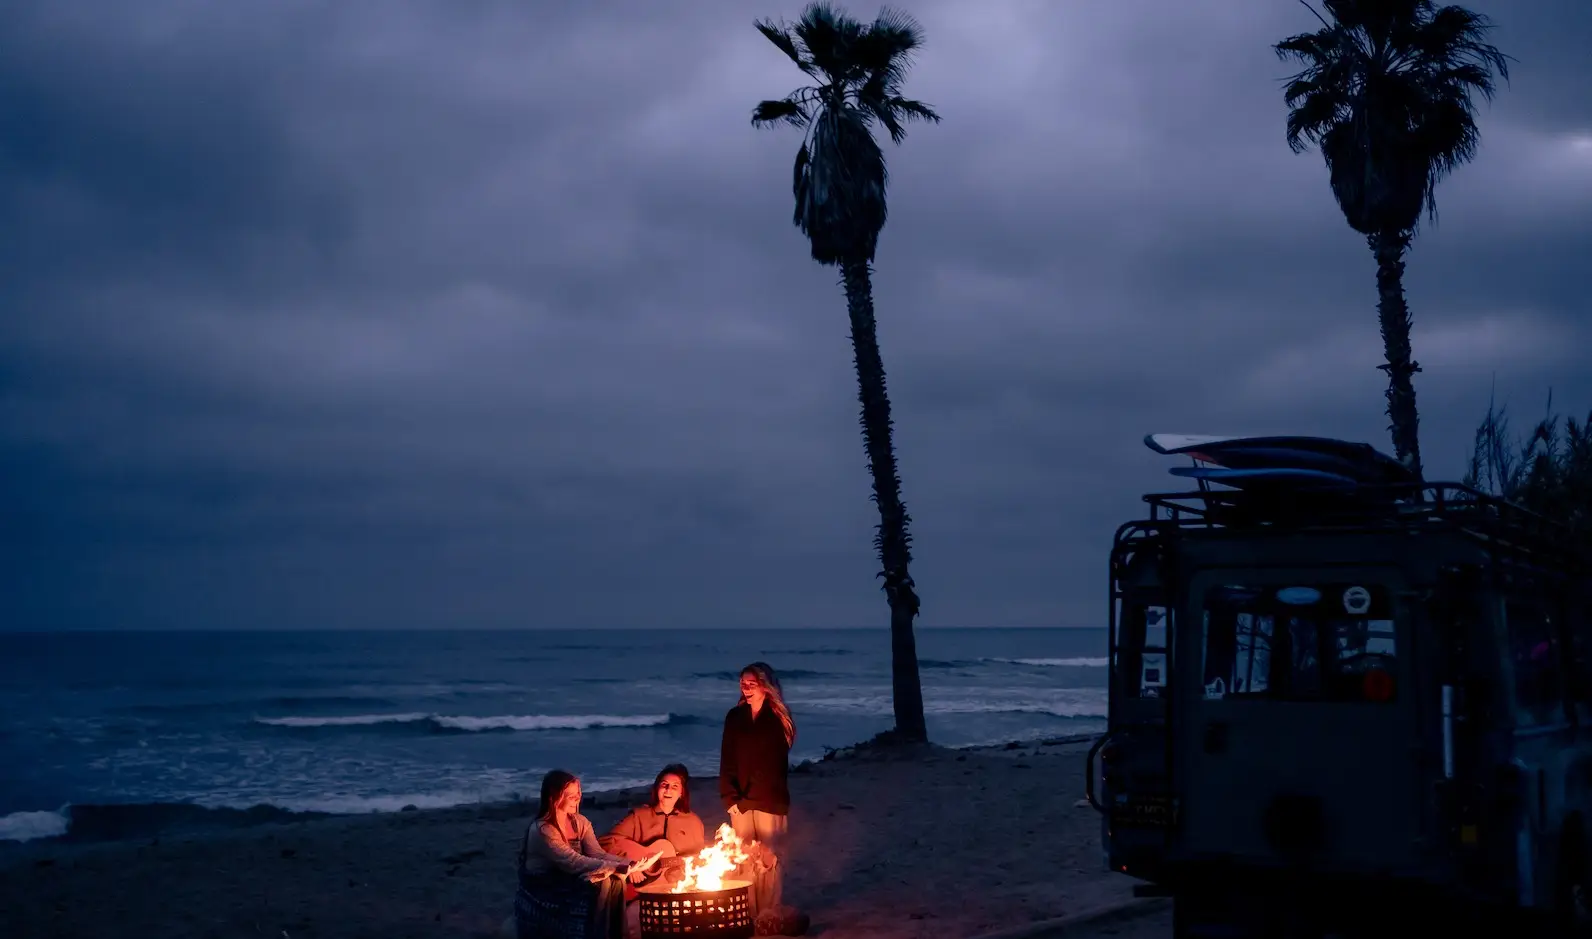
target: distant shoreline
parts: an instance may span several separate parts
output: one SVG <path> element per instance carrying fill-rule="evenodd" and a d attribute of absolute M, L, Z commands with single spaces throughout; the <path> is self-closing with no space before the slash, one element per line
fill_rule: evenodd
<path fill-rule="evenodd" d="M 430 816 L 458 812 L 482 812 L 509 817 L 525 813 L 536 800 L 534 793 L 510 793 L 502 797 L 423 808 L 409 804 L 397 809 L 374 809 L 362 812 L 339 812 L 287 809 L 266 802 L 247 807 L 209 807 L 189 801 L 66 805 L 56 812 L 16 813 L 36 816 L 57 815 L 65 824 L 63 833 L 20 839 L 0 839 L 0 860 L 16 852 L 61 845 L 110 844 L 175 837 L 187 837 L 273 825 L 292 825 L 323 820 L 420 813 Z M 1023 740 L 955 746 L 928 744 L 929 749 L 944 752 L 993 752 L 1082 743 L 1097 738 L 1098 733 L 1080 733 Z M 646 785 L 593 789 L 586 793 L 586 807 L 597 809 L 628 806 L 645 797 Z M 793 763 L 793 772 L 875 750 L 889 750 L 868 740 L 828 751 L 825 757 Z"/>

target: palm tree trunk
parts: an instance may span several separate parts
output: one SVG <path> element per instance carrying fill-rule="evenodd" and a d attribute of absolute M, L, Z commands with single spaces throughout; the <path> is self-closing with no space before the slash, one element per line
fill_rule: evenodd
<path fill-rule="evenodd" d="M 866 261 L 848 261 L 842 264 L 842 281 L 847 300 L 861 408 L 860 420 L 873 486 L 873 500 L 881 513 L 875 541 L 891 617 L 893 703 L 898 737 L 907 742 L 925 742 L 927 737 L 913 625 L 920 604 L 910 574 L 910 519 L 903 504 L 892 435 L 892 423 L 883 362 L 879 351 L 871 292 L 871 269 Z"/>
<path fill-rule="evenodd" d="M 1368 237 L 1369 245 L 1377 262 L 1378 312 L 1386 362 L 1378 367 L 1388 374 L 1387 407 L 1391 435 L 1396 457 L 1420 480 L 1423 476 L 1418 436 L 1419 422 L 1412 376 L 1422 370 L 1412 358 L 1410 334 L 1412 320 L 1404 296 L 1402 277 L 1405 267 L 1403 257 L 1412 237 L 1408 231 L 1385 231 Z"/>

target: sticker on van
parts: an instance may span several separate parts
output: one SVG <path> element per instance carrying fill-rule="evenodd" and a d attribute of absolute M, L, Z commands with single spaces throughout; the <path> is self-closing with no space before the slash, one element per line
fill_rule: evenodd
<path fill-rule="evenodd" d="M 1344 591 L 1342 599 L 1344 610 L 1352 615 L 1363 615 L 1369 610 L 1371 603 L 1371 595 L 1365 587 L 1359 586 L 1350 586 Z"/>
<path fill-rule="evenodd" d="M 1295 586 L 1283 588 L 1277 591 L 1276 598 L 1281 603 L 1292 606 L 1312 606 L 1321 600 L 1321 592 L 1315 588 Z"/>

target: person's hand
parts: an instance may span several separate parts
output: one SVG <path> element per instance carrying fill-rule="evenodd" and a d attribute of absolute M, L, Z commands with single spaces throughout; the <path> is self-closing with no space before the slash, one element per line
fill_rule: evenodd
<path fill-rule="evenodd" d="M 640 861 L 632 862 L 627 870 L 633 883 L 639 883 L 645 873 L 653 867 L 664 855 L 664 850 L 659 850 Z"/>
<path fill-rule="evenodd" d="M 732 820 L 742 814 L 738 804 L 732 804 L 728 809 L 728 814 Z"/>

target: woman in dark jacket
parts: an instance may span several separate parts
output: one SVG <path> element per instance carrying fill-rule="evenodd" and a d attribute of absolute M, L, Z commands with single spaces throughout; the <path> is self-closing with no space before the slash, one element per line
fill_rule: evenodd
<path fill-rule="evenodd" d="M 788 787 L 789 754 L 796 735 L 795 724 L 786 705 L 778 678 L 771 666 L 761 662 L 746 666 L 739 675 L 740 702 L 726 714 L 722 742 L 719 781 L 720 793 L 736 835 L 746 842 L 757 841 L 762 847 L 754 861 L 753 913 L 777 908 L 781 901 L 783 868 L 778 856 L 787 832 L 790 799 Z"/>

